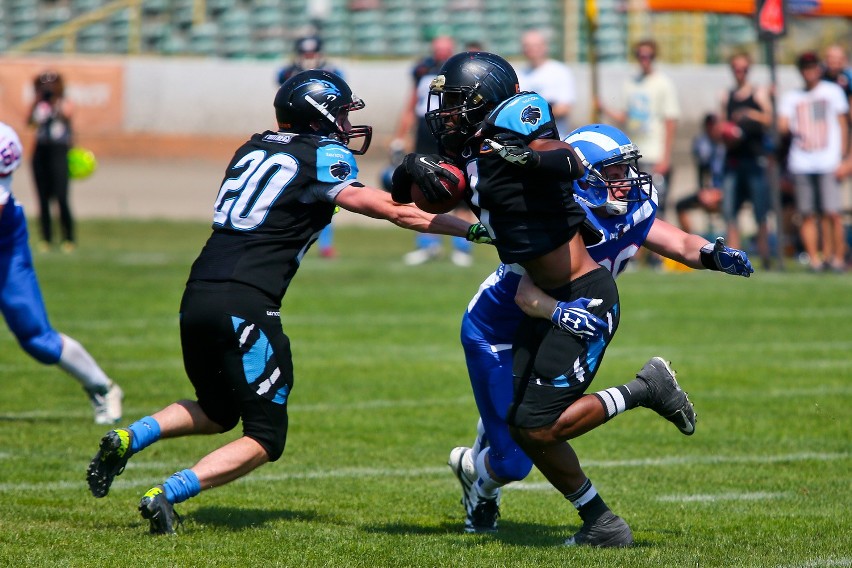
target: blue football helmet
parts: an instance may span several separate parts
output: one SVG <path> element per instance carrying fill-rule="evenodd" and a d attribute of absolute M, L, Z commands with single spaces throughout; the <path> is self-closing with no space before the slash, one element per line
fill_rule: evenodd
<path fill-rule="evenodd" d="M 627 203 L 644 201 L 651 198 L 653 190 L 651 175 L 638 169 L 638 159 L 642 157 L 639 149 L 624 132 L 612 126 L 604 124 L 591 124 L 573 130 L 565 139 L 589 165 L 582 177 L 574 181 L 574 192 L 578 200 L 592 208 L 605 207 L 608 213 L 621 216 L 627 212 Z M 613 171 L 612 165 L 624 165 L 622 171 L 617 174 Z"/>

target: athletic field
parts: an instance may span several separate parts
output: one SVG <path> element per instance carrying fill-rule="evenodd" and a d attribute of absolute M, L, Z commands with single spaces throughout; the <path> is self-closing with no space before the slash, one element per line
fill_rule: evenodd
<path fill-rule="evenodd" d="M 311 251 L 285 300 L 282 317 L 294 351 L 296 382 L 290 401 L 290 434 L 283 458 L 238 481 L 176 506 L 185 521 L 176 537 L 151 537 L 135 508 L 143 492 L 240 433 L 162 441 L 134 457 L 106 499 L 94 500 L 86 489 L 85 470 L 106 428 L 93 424 L 89 403 L 79 386 L 57 368 L 44 367 L 25 356 L 5 327 L 0 334 L 0 566 L 120 567 L 124 566 L 545 567 L 549 566 L 602 567 L 797 567 L 852 566 L 852 283 L 848 276 L 805 274 L 798 267 L 743 279 L 705 272 L 629 272 L 619 279 L 623 311 L 621 325 L 591 390 L 626 383 L 651 355 L 670 359 L 698 412 L 697 433 L 688 438 L 646 408 L 631 411 L 574 442 L 586 470 L 608 504 L 632 526 L 637 545 L 623 550 L 567 549 L 557 546 L 581 525 L 573 507 L 537 474 L 505 490 L 497 535 L 464 535 L 459 488 L 445 461 L 452 447 L 471 444 L 476 417 L 458 338 L 459 317 L 482 279 L 497 265 L 494 250 L 479 245 L 474 267 L 462 270 L 443 260 L 412 269 L 399 260 L 412 244 L 412 236 L 400 229 L 345 226 L 336 231 L 339 259 L 327 262 Z M 124 424 L 193 394 L 183 373 L 177 323 L 178 304 L 189 268 L 209 232 L 205 222 L 80 221 L 80 247 L 74 254 L 40 253 L 34 259 L 54 327 L 80 340 L 126 392 Z"/>

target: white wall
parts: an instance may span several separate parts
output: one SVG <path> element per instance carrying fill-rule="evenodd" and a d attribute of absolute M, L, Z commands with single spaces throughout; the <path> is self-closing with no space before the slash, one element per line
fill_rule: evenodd
<path fill-rule="evenodd" d="M 199 59 L 130 59 L 126 60 L 125 127 L 128 131 L 183 134 L 242 135 L 274 126 L 272 102 L 277 88 L 276 77 L 279 63 Z M 372 124 L 378 142 L 386 141 L 391 136 L 411 86 L 410 71 L 411 61 L 356 61 L 338 60 L 353 91 L 367 103 L 366 108 L 355 116 L 355 122 Z M 659 66 L 672 78 L 678 89 L 682 109 L 684 130 L 692 132 L 706 112 L 719 109 L 719 94 L 731 85 L 731 75 L 726 65 L 704 66 Z M 621 64 L 601 65 L 600 73 L 601 95 L 605 102 L 616 103 L 623 80 L 635 72 L 635 66 Z M 587 65 L 572 64 L 578 84 L 578 103 L 573 115 L 573 125 L 587 122 L 590 117 L 590 74 Z M 794 67 L 786 66 L 778 69 L 779 93 L 800 85 L 800 79 Z M 769 83 L 769 72 L 765 65 L 754 65 L 751 79 L 760 85 Z"/>

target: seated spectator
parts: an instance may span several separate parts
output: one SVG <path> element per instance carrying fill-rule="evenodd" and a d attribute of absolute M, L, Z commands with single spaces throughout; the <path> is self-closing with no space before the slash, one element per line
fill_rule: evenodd
<path fill-rule="evenodd" d="M 686 232 L 692 232 L 689 216 L 689 212 L 696 209 L 702 210 L 709 214 L 719 213 L 722 197 L 721 186 L 724 164 L 725 148 L 721 141 L 718 128 L 719 121 L 717 116 L 711 112 L 704 116 L 702 131 L 692 141 L 692 154 L 697 170 L 698 190 L 693 194 L 680 199 L 676 204 L 676 212 L 680 226 Z"/>

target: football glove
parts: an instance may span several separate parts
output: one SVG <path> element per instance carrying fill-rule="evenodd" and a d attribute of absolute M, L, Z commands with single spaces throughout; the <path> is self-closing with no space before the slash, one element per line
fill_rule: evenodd
<path fill-rule="evenodd" d="M 739 275 L 748 278 L 754 271 L 746 253 L 743 251 L 725 246 L 725 241 L 723 237 L 717 237 L 715 243 L 709 243 L 703 246 L 700 251 L 700 256 L 702 264 L 709 269 L 721 271 L 731 275 Z"/>
<path fill-rule="evenodd" d="M 467 241 L 479 244 L 493 244 L 493 239 L 488 232 L 485 226 L 480 223 L 470 224 L 466 237 Z"/>
<path fill-rule="evenodd" d="M 593 340 L 603 337 L 609 327 L 607 322 L 590 312 L 588 308 L 602 305 L 602 299 L 579 298 L 570 302 L 558 302 L 551 316 L 552 323 L 557 327 L 580 338 L 588 340 Z"/>
<path fill-rule="evenodd" d="M 539 153 L 528 146 L 521 138 L 514 134 L 509 132 L 500 132 L 492 138 L 484 140 L 484 145 L 491 149 L 484 152 L 480 152 L 486 154 L 492 151 L 508 162 L 526 169 L 536 168 L 540 162 L 540 157 Z"/>
<path fill-rule="evenodd" d="M 402 166 L 411 178 L 412 182 L 417 184 L 426 199 L 430 202 L 438 202 L 452 197 L 451 192 L 441 183 L 440 178 L 444 178 L 454 185 L 458 184 L 460 180 L 454 174 L 439 166 L 442 159 L 438 154 L 420 154 L 410 153 L 405 156 Z"/>

